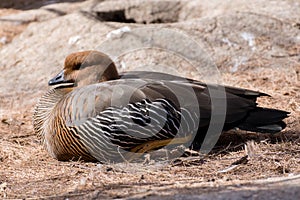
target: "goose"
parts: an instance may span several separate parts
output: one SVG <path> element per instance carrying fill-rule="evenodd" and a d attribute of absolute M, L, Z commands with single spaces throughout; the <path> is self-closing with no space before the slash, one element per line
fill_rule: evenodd
<path fill-rule="evenodd" d="M 211 135 L 218 135 L 225 131 L 236 128 L 248 131 L 267 133 L 278 133 L 286 127 L 284 119 L 288 117 L 289 112 L 270 108 L 259 107 L 256 102 L 258 97 L 269 96 L 268 94 L 246 89 L 220 85 L 208 84 L 195 80 L 159 72 L 141 71 L 130 71 L 119 74 L 115 65 L 108 55 L 94 50 L 71 53 L 66 57 L 63 70 L 48 82 L 48 86 L 55 86 L 41 97 L 35 108 L 33 119 L 34 130 L 43 145 L 50 155 L 60 161 L 76 160 L 93 161 L 104 163 L 111 162 L 122 162 L 127 159 L 131 159 L 133 155 L 150 152 L 160 148 L 178 145 L 183 145 L 199 151 L 204 140 Z"/>

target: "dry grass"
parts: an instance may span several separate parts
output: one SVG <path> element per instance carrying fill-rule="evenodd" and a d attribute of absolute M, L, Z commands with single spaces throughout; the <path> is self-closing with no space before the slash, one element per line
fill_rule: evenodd
<path fill-rule="evenodd" d="M 299 139 L 294 141 L 282 141 L 283 133 L 275 137 L 279 142 L 272 143 L 269 139 L 260 140 L 256 134 L 252 134 L 253 139 L 262 141 L 248 144 L 251 148 L 246 152 L 243 145 L 230 145 L 226 147 L 223 143 L 223 148 L 207 156 L 200 159 L 195 157 L 191 158 L 183 158 L 174 165 L 160 162 L 153 162 L 142 164 L 137 164 L 123 163 L 119 164 L 103 165 L 95 163 L 84 163 L 76 161 L 70 162 L 60 162 L 50 158 L 47 154 L 37 142 L 28 121 L 25 120 L 23 125 L 5 125 L 1 124 L 1 129 L 5 131 L 1 133 L 1 145 L 0 150 L 1 168 L 0 177 L 1 181 L 0 188 L 1 197 L 18 198 L 32 197 L 37 198 L 58 196 L 65 197 L 87 195 L 92 195 L 96 192 L 106 198 L 130 197 L 135 196 L 153 194 L 173 194 L 177 192 L 173 190 L 180 188 L 183 189 L 192 188 L 197 186 L 209 191 L 222 186 L 248 183 L 252 180 L 281 176 L 286 176 L 300 173 L 300 150 Z M 232 132 L 228 134 L 231 138 L 238 137 L 244 139 L 245 133 Z M 249 155 L 246 162 L 237 162 L 246 155 Z M 228 170 L 234 163 L 238 163 L 235 168 Z"/>
<path fill-rule="evenodd" d="M 25 29 L 27 25 L 19 23 L 15 23 L 7 21 L 2 21 L 1 19 L 0 28 L 0 47 L 11 42 L 14 37 L 19 34 Z M 1 9 L 0 13 L 0 17 L 3 16 L 13 14 L 20 12 L 19 10 L 11 9 Z"/>
<path fill-rule="evenodd" d="M 19 109 L 15 106 L 11 110 L 12 104 L 2 95 L 0 101 L 1 105 L 6 105 L 5 109 L 7 112 L 1 116 L 0 129 L 0 193 L 1 197 L 14 198 L 44 198 L 57 197 L 90 198 L 95 197 L 100 198 L 141 197 L 151 195 L 169 195 L 188 191 L 195 188 L 205 191 L 213 191 L 222 187 L 247 184 L 254 180 L 281 176 L 283 177 L 300 174 L 300 150 L 299 101 L 296 97 L 298 93 L 293 81 L 288 81 L 283 74 L 274 85 L 265 81 L 262 74 L 257 74 L 258 79 L 251 82 L 254 86 L 257 84 L 261 88 L 272 93 L 275 99 L 264 99 L 259 102 L 263 105 L 281 108 L 291 111 L 291 116 L 287 120 L 288 126 L 283 132 L 274 135 L 260 134 L 242 131 L 230 131 L 222 136 L 215 150 L 210 155 L 200 158 L 195 157 L 178 160 L 172 164 L 161 162 L 147 162 L 143 164 L 128 164 L 128 163 L 105 165 L 94 163 L 83 163 L 78 161 L 66 162 L 60 162 L 51 158 L 39 144 L 33 132 L 31 121 L 32 107 Z M 251 74 L 245 73 L 227 79 L 227 83 L 232 79 L 242 81 L 246 77 L 251 81 Z M 289 88 L 289 94 L 280 94 L 281 90 L 276 88 Z M 244 146 L 247 142 L 248 147 L 246 152 Z M 256 141 L 250 144 L 246 141 Z M 258 84 L 260 81 L 267 84 Z M 270 84 L 274 86 L 271 90 Z M 236 166 L 231 168 L 236 162 Z M 267 74 L 271 73 L 261 72 Z"/>

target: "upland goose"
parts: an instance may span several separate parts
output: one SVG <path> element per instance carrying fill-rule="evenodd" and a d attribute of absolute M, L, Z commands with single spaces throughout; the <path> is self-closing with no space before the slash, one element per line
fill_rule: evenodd
<path fill-rule="evenodd" d="M 118 74 L 115 64 L 107 55 L 96 51 L 85 51 L 71 54 L 66 58 L 63 70 L 47 84 L 56 86 L 41 97 L 36 107 L 34 115 L 34 129 L 51 156 L 59 160 L 81 159 L 86 161 L 117 162 L 127 159 L 127 155 L 149 152 L 170 145 L 186 145 L 191 148 L 199 150 L 207 133 L 214 134 L 214 129 L 209 133 L 209 127 L 220 127 L 219 131 L 215 128 L 215 132 L 225 131 L 234 128 L 257 132 L 274 133 L 281 131 L 286 125 L 282 120 L 288 116 L 289 112 L 273 109 L 258 107 L 256 101 L 257 97 L 268 96 L 267 94 L 250 90 L 218 85 L 207 84 L 194 80 L 157 72 L 151 72 L 135 71 Z"/>

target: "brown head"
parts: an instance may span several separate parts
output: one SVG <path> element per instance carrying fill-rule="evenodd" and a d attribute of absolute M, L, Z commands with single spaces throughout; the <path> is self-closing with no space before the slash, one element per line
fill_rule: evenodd
<path fill-rule="evenodd" d="M 97 83 L 110 80 L 117 79 L 119 76 L 114 62 L 110 59 L 108 55 L 102 53 L 97 51 L 85 51 L 81 52 L 77 52 L 71 54 L 66 57 L 63 70 L 48 82 L 49 85 L 55 85 L 67 83 L 73 83 L 73 86 L 79 87 L 83 86 Z"/>

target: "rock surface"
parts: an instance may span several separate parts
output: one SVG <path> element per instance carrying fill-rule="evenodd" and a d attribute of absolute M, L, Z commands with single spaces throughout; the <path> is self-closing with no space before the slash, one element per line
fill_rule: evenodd
<path fill-rule="evenodd" d="M 155 9 L 150 5 L 158 2 L 165 3 L 165 1 L 149 1 L 153 3 L 144 4 L 139 1 L 98 1 L 89 1 L 74 5 L 68 3 L 49 5 L 36 10 L 31 10 L 8 16 L 1 17 L 5 20 L 11 20 L 17 22 L 32 22 L 22 34 L 11 43 L 1 49 L 0 69 L 7 69 L 0 75 L 1 85 L 5 85 L 6 79 L 15 84 L 0 88 L 5 93 L 14 90 L 24 90 L 24 84 L 28 86 L 28 90 L 34 91 L 45 85 L 48 79 L 60 69 L 64 59 L 69 53 L 82 50 L 99 48 L 110 32 L 126 26 L 131 29 L 147 27 L 140 24 L 126 24 L 119 22 L 101 22 L 94 13 L 109 8 L 117 10 L 124 9 L 133 15 L 129 18 L 137 22 L 143 22 L 150 23 L 156 20 L 164 22 L 163 17 L 159 17 L 160 12 L 156 12 L 148 7 Z M 211 58 L 209 59 L 216 64 L 219 69 L 231 72 L 238 72 L 247 68 L 254 69 L 261 66 L 279 68 L 285 65 L 285 69 L 293 68 L 297 58 L 300 43 L 299 28 L 294 25 L 298 16 L 291 14 L 289 19 L 271 17 L 265 14 L 264 10 L 260 8 L 255 13 L 251 12 L 251 5 L 255 7 L 255 3 L 239 8 L 238 12 L 230 7 L 238 8 L 240 1 L 223 6 L 216 4 L 212 5 L 197 1 L 188 2 L 182 1 L 179 15 L 189 13 L 188 21 L 183 21 L 176 23 L 162 23 L 150 25 L 155 29 L 167 28 L 178 31 L 196 41 Z M 136 58 L 145 56 L 141 48 L 141 52 L 136 52 L 128 65 L 130 69 L 147 64 L 147 58 Z M 300 9 L 297 2 L 284 2 L 292 14 Z M 202 14 L 196 18 L 197 10 L 185 10 L 191 5 L 203 9 Z M 211 18 L 203 10 L 215 8 L 218 14 L 213 14 Z M 155 59 L 157 63 L 163 63 L 167 55 L 159 57 L 160 51 Z M 164 43 L 172 43 L 172 37 L 163 37 Z M 175 11 L 167 9 L 164 16 L 173 16 L 169 14 Z M 29 83 L 38 79 L 37 84 L 32 88 Z M 285 16 L 283 12 L 274 12 L 278 17 Z M 178 1 L 174 1 L 172 8 L 180 6 Z M 25 72 L 20 75 L 12 72 L 16 70 Z M 190 49 L 186 49 L 185 55 L 189 54 Z M 25 73 L 30 71 L 35 71 L 35 73 Z M 169 55 L 169 59 L 176 59 Z M 122 9 L 118 6 L 122 4 Z M 287 57 L 291 59 L 281 59 Z"/>

